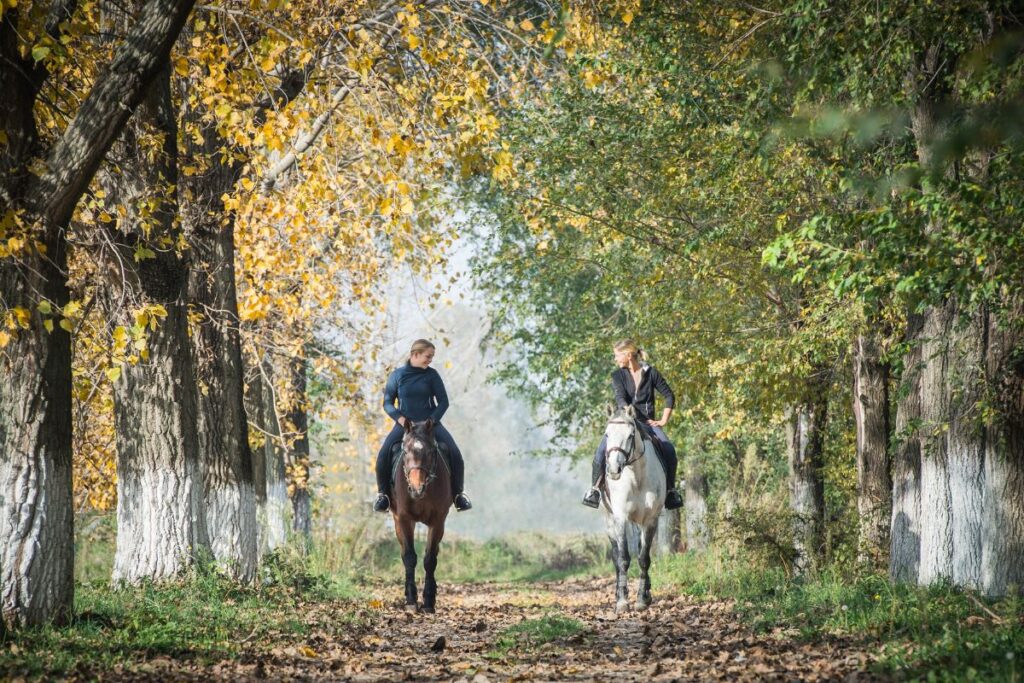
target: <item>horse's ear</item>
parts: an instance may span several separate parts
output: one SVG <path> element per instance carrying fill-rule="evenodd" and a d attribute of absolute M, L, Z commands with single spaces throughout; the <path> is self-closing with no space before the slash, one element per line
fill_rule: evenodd
<path fill-rule="evenodd" d="M 611 419 L 615 413 L 615 406 L 611 404 L 606 404 L 606 413 L 608 418 Z"/>
<path fill-rule="evenodd" d="M 406 417 L 404 425 L 404 429 L 405 433 L 409 433 L 412 429 L 413 424 L 412 421 L 407 418 Z"/>
<path fill-rule="evenodd" d="M 626 413 L 627 411 L 628 416 L 633 419 L 636 419 L 636 413 L 635 408 L 631 403 L 627 408 Z"/>
<path fill-rule="evenodd" d="M 429 418 L 423 423 L 425 429 L 428 433 L 432 431 L 434 426 L 434 421 L 430 418 Z"/>

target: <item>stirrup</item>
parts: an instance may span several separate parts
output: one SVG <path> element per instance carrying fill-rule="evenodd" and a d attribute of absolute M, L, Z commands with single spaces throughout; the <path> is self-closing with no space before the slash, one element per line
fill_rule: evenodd
<path fill-rule="evenodd" d="M 390 508 L 390 502 L 389 497 L 385 494 L 379 493 L 373 504 L 373 512 L 387 512 Z"/>
<path fill-rule="evenodd" d="M 457 511 L 466 511 L 472 508 L 472 504 L 466 493 L 458 493 L 454 499 L 454 505 Z"/>
<path fill-rule="evenodd" d="M 680 508 L 683 504 L 683 500 L 679 492 L 675 487 L 667 491 L 664 505 L 665 509 L 672 510 Z"/>
<path fill-rule="evenodd" d="M 597 488 L 591 488 L 585 495 L 582 500 L 583 505 L 596 509 L 599 507 L 601 494 Z"/>

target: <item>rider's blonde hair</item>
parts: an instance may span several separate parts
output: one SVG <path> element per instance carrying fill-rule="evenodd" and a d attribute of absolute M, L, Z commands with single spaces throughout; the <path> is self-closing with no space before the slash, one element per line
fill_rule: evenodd
<path fill-rule="evenodd" d="M 643 351 L 634 340 L 628 338 L 616 342 L 613 347 L 616 352 L 624 351 L 629 352 L 635 356 L 638 360 L 643 361 L 646 357 Z"/>
<path fill-rule="evenodd" d="M 424 339 L 417 339 L 412 345 L 409 354 L 410 359 L 415 355 L 424 352 L 428 350 L 432 350 L 436 348 L 434 344 L 428 340 Z"/>

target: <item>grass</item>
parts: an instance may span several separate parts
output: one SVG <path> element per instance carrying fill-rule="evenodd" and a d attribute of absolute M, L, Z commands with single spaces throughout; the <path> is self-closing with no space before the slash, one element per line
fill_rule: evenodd
<path fill-rule="evenodd" d="M 884 672 L 931 681 L 987 680 L 996 681 L 1020 681 L 1024 649 L 1024 610 L 1020 599 L 1013 597 L 992 603 L 972 593 L 947 586 L 921 587 L 891 584 L 886 577 L 872 574 L 850 577 L 827 571 L 810 580 L 788 580 L 781 570 L 760 569 L 711 553 L 700 555 L 688 554 L 662 559 L 653 566 L 653 581 L 657 587 L 678 589 L 697 597 L 734 599 L 740 616 L 757 630 L 783 629 L 795 636 L 806 639 L 820 638 L 823 633 L 881 643 L 879 667 Z"/>
<path fill-rule="evenodd" d="M 440 582 L 468 583 L 489 582 L 528 582 L 558 580 L 571 576 L 600 574 L 606 570 L 607 541 L 602 538 L 589 536 L 555 537 L 533 533 L 523 533 L 497 538 L 484 542 L 459 539 L 446 539 L 441 546 L 437 576 Z M 382 576 L 392 583 L 404 575 L 398 545 L 394 539 L 388 538 L 371 544 L 354 564 L 359 570 L 361 576 Z M 417 556 L 420 563 L 423 557 L 423 543 L 417 543 Z M 418 575 L 422 574 L 422 565 L 417 570 Z"/>
<path fill-rule="evenodd" d="M 546 644 L 576 635 L 585 631 L 584 625 L 579 621 L 557 613 L 552 613 L 537 619 L 528 619 L 507 628 L 498 634 L 493 649 L 485 655 L 490 658 L 505 658 L 514 650 L 522 651 L 538 648 Z"/>
<path fill-rule="evenodd" d="M 302 635 L 306 628 L 299 602 L 287 592 L 262 592 L 233 588 L 225 581 L 199 578 L 158 588 L 150 587 L 118 591 L 89 587 L 78 590 L 73 622 L 63 627 L 50 626 L 24 630 L 0 639 L 0 673 L 33 677 L 104 670 L 158 656 L 208 663 L 234 657 L 240 651 L 241 643 L 273 636 Z"/>
<path fill-rule="evenodd" d="M 287 639 L 302 636 L 308 630 L 308 603 L 350 600 L 355 594 L 351 584 L 309 572 L 307 561 L 297 554 L 281 552 L 265 561 L 257 587 L 241 587 L 209 567 L 197 569 L 189 578 L 156 587 L 152 585 L 118 589 L 96 578 L 100 570 L 83 562 L 76 569 L 78 576 L 90 578 L 77 584 L 73 617 L 69 625 L 40 627 L 0 634 L 0 679 L 20 677 L 43 678 L 74 675 L 88 678 L 121 665 L 128 667 L 161 656 L 204 664 L 236 657 L 246 643 Z M 95 547 L 89 556 L 109 565 L 109 558 Z M 335 617 L 340 627 L 354 618 L 342 611 Z"/>

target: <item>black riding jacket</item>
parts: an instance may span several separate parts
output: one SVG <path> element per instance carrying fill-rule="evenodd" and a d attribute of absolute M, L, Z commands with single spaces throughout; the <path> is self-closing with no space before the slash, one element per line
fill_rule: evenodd
<path fill-rule="evenodd" d="M 628 368 L 620 368 L 612 373 L 612 382 L 616 403 L 619 408 L 624 408 L 632 404 L 637 412 L 637 417 L 643 422 L 656 419 L 655 414 L 655 391 L 664 397 L 666 408 L 674 408 L 675 396 L 667 382 L 657 369 L 650 365 L 643 363 L 641 380 L 639 387 L 634 386 L 632 375 Z"/>

